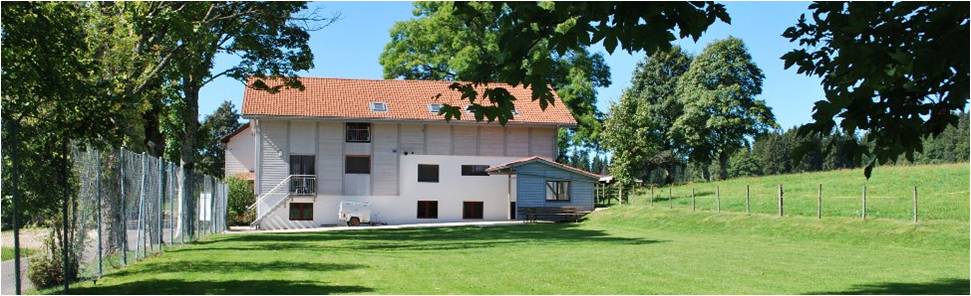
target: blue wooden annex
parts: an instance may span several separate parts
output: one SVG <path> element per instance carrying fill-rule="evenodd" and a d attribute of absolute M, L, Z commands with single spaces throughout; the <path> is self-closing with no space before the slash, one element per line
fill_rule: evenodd
<path fill-rule="evenodd" d="M 492 167 L 487 170 L 491 174 L 501 174 L 516 175 L 516 207 L 514 219 L 525 219 L 525 213 L 543 212 L 549 214 L 557 213 L 557 209 L 562 209 L 582 215 L 593 210 L 595 200 L 594 191 L 600 175 L 575 168 L 540 157 L 532 157 Z"/>

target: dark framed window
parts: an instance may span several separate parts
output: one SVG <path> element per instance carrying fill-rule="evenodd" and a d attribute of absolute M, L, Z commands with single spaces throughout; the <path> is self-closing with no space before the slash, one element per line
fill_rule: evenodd
<path fill-rule="evenodd" d="M 463 204 L 463 219 L 483 219 L 483 211 L 484 203 L 480 201 L 464 201 Z"/>
<path fill-rule="evenodd" d="M 370 135 L 370 123 L 346 123 L 346 142 L 367 143 L 371 142 Z"/>
<path fill-rule="evenodd" d="M 514 220 L 516 219 L 516 202 L 510 202 L 510 218 Z"/>
<path fill-rule="evenodd" d="M 489 167 L 489 165 L 461 165 L 461 176 L 488 176 L 488 173 L 486 171 Z"/>
<path fill-rule="evenodd" d="M 345 174 L 370 174 L 370 156 L 355 156 L 349 155 L 345 157 Z"/>
<path fill-rule="evenodd" d="M 418 182 L 424 182 L 439 183 L 439 166 L 432 164 L 418 164 Z"/>
<path fill-rule="evenodd" d="M 292 175 L 315 175 L 315 155 L 290 155 L 290 164 L 289 173 Z"/>
<path fill-rule="evenodd" d="M 570 201 L 570 181 L 546 181 L 546 201 Z"/>
<path fill-rule="evenodd" d="M 294 221 L 313 221 L 313 203 L 290 203 L 289 214 L 289 220 Z"/>
<path fill-rule="evenodd" d="M 417 219 L 437 219 L 438 217 L 437 213 L 438 207 L 438 201 L 423 201 L 419 200 L 421 201 L 417 201 Z"/>

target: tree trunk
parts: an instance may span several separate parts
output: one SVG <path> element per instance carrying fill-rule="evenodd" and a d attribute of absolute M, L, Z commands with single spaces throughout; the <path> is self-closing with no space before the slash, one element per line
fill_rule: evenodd
<path fill-rule="evenodd" d="M 704 181 L 709 182 L 711 181 L 710 165 L 711 164 L 707 162 L 705 163 L 700 164 L 702 173 L 702 178 L 703 176 Z"/>
<path fill-rule="evenodd" d="M 191 190 L 193 187 L 193 170 L 195 162 L 196 148 L 196 135 L 199 127 L 198 118 L 198 100 L 200 87 L 196 86 L 196 82 L 190 78 L 183 78 L 183 94 L 185 102 L 185 108 L 182 115 L 183 127 L 181 138 L 180 161 L 183 168 L 183 181 L 181 183 L 183 198 L 191 201 L 194 194 Z M 190 203 L 187 208 L 189 210 L 186 228 L 186 234 L 192 239 L 195 234 L 195 221 L 199 218 L 195 216 L 195 210 L 196 206 Z"/>
<path fill-rule="evenodd" d="M 728 169 L 729 153 L 724 151 L 719 153 L 719 178 L 720 180 L 724 180 L 728 178 Z"/>
<path fill-rule="evenodd" d="M 165 144 L 164 137 L 161 131 L 160 115 L 162 111 L 162 106 L 161 102 L 154 102 L 153 100 L 151 109 L 145 111 L 142 115 L 144 123 L 144 134 L 145 136 L 144 143 L 146 150 L 150 155 L 161 158 L 163 156 L 165 149 Z"/>

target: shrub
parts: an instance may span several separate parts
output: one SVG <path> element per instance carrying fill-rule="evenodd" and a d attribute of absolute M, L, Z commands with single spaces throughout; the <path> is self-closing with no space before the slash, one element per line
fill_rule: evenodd
<path fill-rule="evenodd" d="M 255 218 L 255 211 L 245 209 L 256 201 L 253 192 L 253 186 L 250 181 L 241 179 L 236 177 L 230 177 L 225 180 L 229 188 L 227 214 L 229 225 L 246 225 L 252 222 Z"/>
<path fill-rule="evenodd" d="M 53 287 L 62 284 L 65 279 L 63 264 L 62 250 L 58 240 L 59 234 L 58 229 L 52 229 L 50 233 L 44 240 L 44 246 L 41 253 L 30 257 L 30 267 L 28 270 L 28 278 L 36 288 L 41 289 Z M 76 255 L 69 254 L 68 258 L 71 271 L 67 278 L 72 280 L 76 279 L 77 271 L 79 266 Z"/>

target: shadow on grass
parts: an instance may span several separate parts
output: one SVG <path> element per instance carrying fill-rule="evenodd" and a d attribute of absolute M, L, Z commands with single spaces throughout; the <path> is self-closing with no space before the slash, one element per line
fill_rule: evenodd
<path fill-rule="evenodd" d="M 112 276 L 126 276 L 146 273 L 149 274 L 172 273 L 247 273 L 256 271 L 263 272 L 298 271 L 307 271 L 316 273 L 364 268 L 368 266 L 356 264 L 336 264 L 301 262 L 285 261 L 258 262 L 236 261 L 185 260 L 181 261 L 153 262 L 143 262 L 131 268 L 112 274 Z"/>
<path fill-rule="evenodd" d="M 319 282 L 272 280 L 196 281 L 172 280 L 168 279 L 151 279 L 132 282 L 127 282 L 118 284 L 70 289 L 71 294 L 224 294 L 307 294 L 329 294 L 362 293 L 373 292 L 370 288 L 358 286 L 327 285 Z"/>
<path fill-rule="evenodd" d="M 657 243 L 662 241 L 613 236 L 601 230 L 579 228 L 577 223 L 557 223 L 555 224 L 534 224 L 507 226 L 481 227 L 430 228 L 341 231 L 309 233 L 262 233 L 226 236 L 203 242 L 196 243 L 193 247 L 172 251 L 179 252 L 241 250 L 245 251 L 262 250 L 273 251 L 290 249 L 341 250 L 408 251 L 434 251 L 496 247 L 504 245 L 540 243 L 546 245 L 581 243 L 630 244 L 634 245 Z"/>
<path fill-rule="evenodd" d="M 940 279 L 933 282 L 925 283 L 883 283 L 859 285 L 847 291 L 838 291 L 816 292 L 809 294 L 898 294 L 910 295 L 929 294 L 958 295 L 968 295 L 971 291 L 969 287 L 971 283 L 968 279 L 961 279 L 952 278 L 948 279 Z"/>

